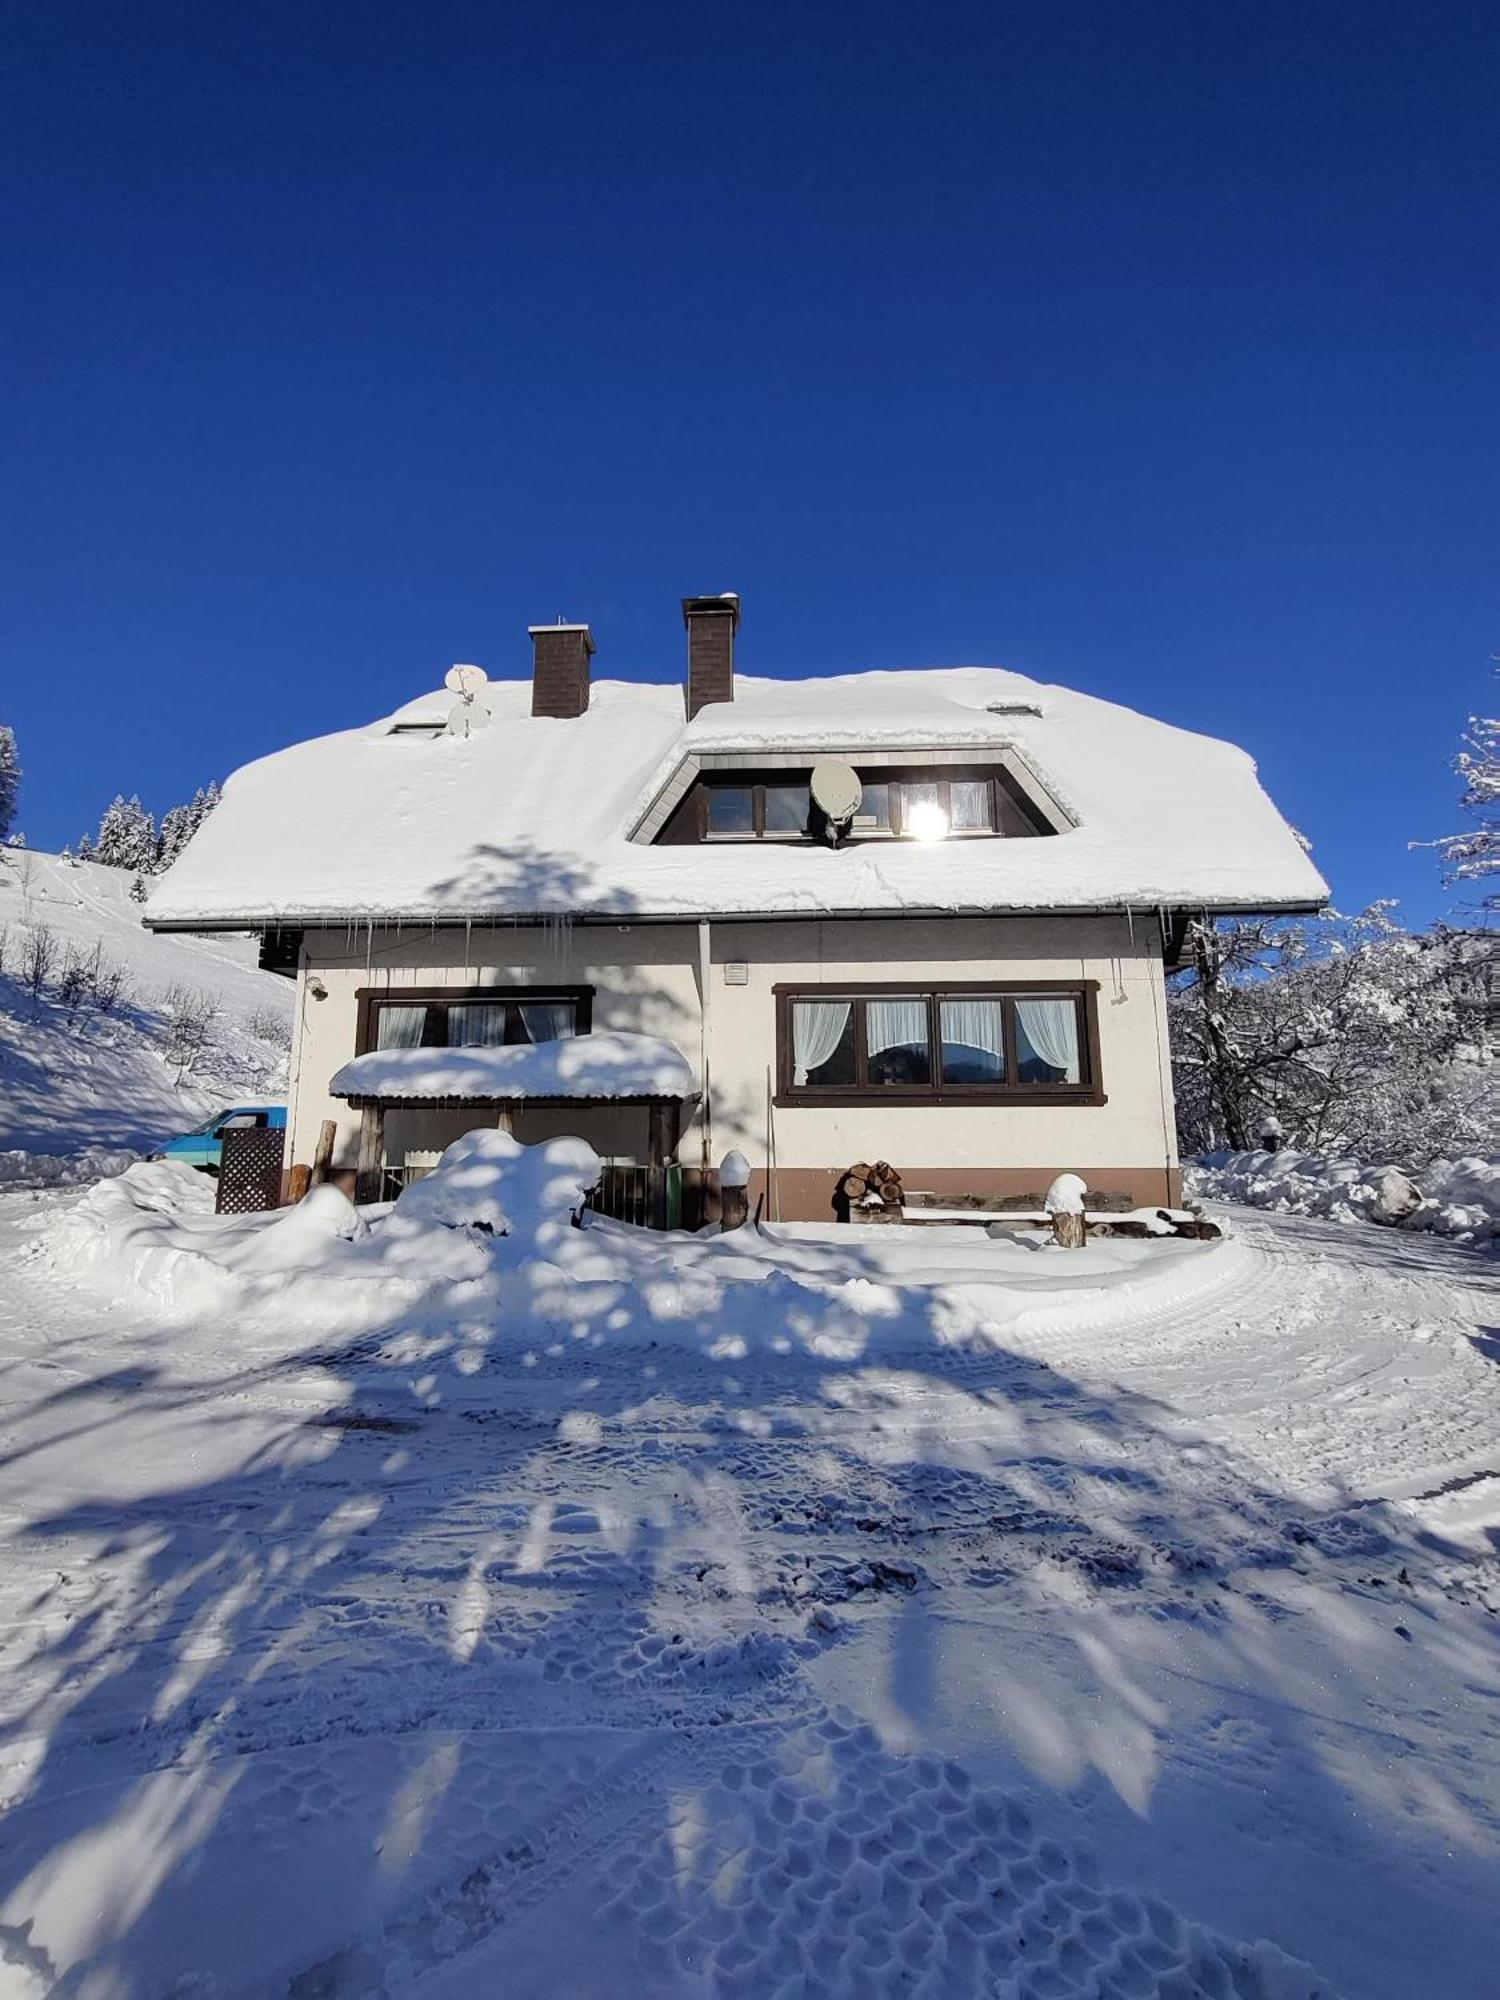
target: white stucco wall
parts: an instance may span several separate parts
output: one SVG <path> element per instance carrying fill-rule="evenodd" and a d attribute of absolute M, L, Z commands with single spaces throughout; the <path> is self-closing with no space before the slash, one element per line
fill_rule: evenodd
<path fill-rule="evenodd" d="M 776 1060 L 774 986 L 787 982 L 1010 980 L 1097 981 L 1101 1084 L 1108 1100 L 1102 1105 L 888 1105 L 844 1108 L 776 1107 L 771 1115 L 778 1168 L 838 1170 L 855 1158 L 886 1157 L 905 1171 L 1058 1168 L 1168 1169 L 1176 1167 L 1158 931 L 1153 918 L 1087 917 L 723 923 L 712 926 L 708 1049 L 712 1106 L 711 1161 L 733 1144 L 762 1168 L 768 1152 L 767 1080 Z M 699 1070 L 703 1043 L 696 925 L 590 924 L 559 931 L 524 928 L 308 934 L 298 984 L 298 1022 L 291 1113 L 293 1162 L 310 1163 L 322 1119 L 336 1119 L 339 1161 L 352 1164 L 359 1116 L 327 1094 L 327 1080 L 354 1053 L 360 989 L 458 985 L 584 984 L 594 988 L 594 1025 L 655 1033 L 673 1041 Z M 577 1125 L 602 1151 L 631 1155 L 644 1151 L 644 1112 L 589 1112 L 586 1127 L 569 1112 L 532 1113 L 516 1128 L 523 1139 Z M 467 1122 L 461 1114 L 392 1114 L 388 1151 L 443 1143 Z M 679 1157 L 692 1165 L 702 1161 L 703 1130 L 696 1116 L 685 1129 Z M 734 961 L 748 967 L 747 984 L 728 985 L 724 967 Z M 327 998 L 313 998 L 310 977 L 326 987 Z"/>

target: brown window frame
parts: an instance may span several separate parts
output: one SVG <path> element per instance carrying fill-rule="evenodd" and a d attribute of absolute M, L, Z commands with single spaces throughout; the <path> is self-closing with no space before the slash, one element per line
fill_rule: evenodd
<path fill-rule="evenodd" d="M 822 845 L 816 806 L 810 806 L 809 822 L 814 831 L 768 830 L 765 823 L 765 798 L 767 787 L 805 786 L 811 771 L 750 767 L 740 771 L 702 772 L 658 839 L 669 844 L 742 845 L 759 842 Z M 1046 837 L 1055 832 L 1004 767 L 978 762 L 960 766 L 872 765 L 862 774 L 870 784 L 883 784 L 890 789 L 890 823 L 888 827 L 854 829 L 849 836 L 851 843 L 913 839 L 902 826 L 903 788 L 916 785 L 933 786 L 945 814 L 951 814 L 951 783 L 986 783 L 990 794 L 990 826 L 951 832 L 944 837 L 952 841 Z M 714 790 L 748 791 L 751 799 L 751 829 L 743 832 L 713 832 L 709 826 L 709 797 Z M 1026 831 L 1006 823 L 1007 818 L 1025 823 Z"/>
<path fill-rule="evenodd" d="M 1108 1101 L 1102 1086 L 1097 1002 L 1098 981 L 1063 980 L 987 981 L 780 983 L 773 987 L 776 1017 L 777 1106 L 810 1106 L 922 1104 L 1061 1105 L 1101 1106 Z M 843 1000 L 859 1001 L 870 998 L 924 999 L 928 1005 L 930 1083 L 922 1084 L 869 1084 L 864 1007 L 854 1005 L 855 1082 L 840 1086 L 797 1086 L 793 1081 L 791 1010 L 794 1001 Z M 1029 995 L 1072 997 L 1079 1008 L 1081 1074 L 1078 1084 L 1036 1084 L 1019 1080 L 1014 1000 Z M 993 998 L 1002 1002 L 1007 1075 L 1004 1084 L 956 1084 L 942 1081 L 940 1002 L 946 998 Z"/>
<path fill-rule="evenodd" d="M 805 830 L 782 829 L 766 830 L 766 788 L 795 788 L 808 791 L 807 777 L 794 770 L 782 773 L 725 773 L 698 784 L 698 840 L 706 844 L 743 844 L 755 841 L 813 844 L 814 836 Z M 712 792 L 721 791 L 748 791 L 751 798 L 752 829 L 747 832 L 716 832 L 709 827 L 709 800 Z M 809 790 L 809 819 L 812 807 Z"/>
<path fill-rule="evenodd" d="M 424 1006 L 430 1011 L 422 1046 L 447 1046 L 447 1042 L 428 1042 L 432 1010 L 475 1001 L 490 1004 L 564 1002 L 575 1004 L 575 1031 L 579 1037 L 592 1032 L 593 986 L 518 986 L 509 984 L 476 986 L 375 987 L 356 990 L 356 1054 L 368 1053 L 377 1047 L 377 1017 L 381 1006 Z"/>

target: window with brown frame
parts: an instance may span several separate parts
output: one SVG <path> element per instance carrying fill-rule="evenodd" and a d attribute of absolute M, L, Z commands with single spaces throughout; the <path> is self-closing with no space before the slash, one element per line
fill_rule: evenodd
<path fill-rule="evenodd" d="M 853 840 L 917 838 L 1034 837 L 1054 831 L 1007 771 L 991 764 L 949 767 L 873 767 L 862 770 L 863 798 L 848 833 Z M 676 809 L 659 837 L 663 843 L 771 841 L 822 841 L 827 825 L 810 796 L 808 769 L 705 773 Z"/>
<path fill-rule="evenodd" d="M 477 987 L 361 989 L 357 995 L 356 1053 L 377 1049 L 519 1045 L 571 1038 L 591 1031 L 592 989 L 585 987 Z"/>
<path fill-rule="evenodd" d="M 1100 1077 L 1095 982 L 945 983 L 930 985 L 777 986 L 778 1103 L 975 1102 L 1104 1103 Z"/>

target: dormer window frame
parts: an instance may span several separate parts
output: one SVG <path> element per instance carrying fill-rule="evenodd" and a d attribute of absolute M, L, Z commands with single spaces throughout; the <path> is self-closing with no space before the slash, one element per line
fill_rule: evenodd
<path fill-rule="evenodd" d="M 684 752 L 654 787 L 627 836 L 634 844 L 747 845 L 768 840 L 773 844 L 821 844 L 820 834 L 764 829 L 763 806 L 752 804 L 752 829 L 707 834 L 702 807 L 703 787 L 712 784 L 751 786 L 805 776 L 822 756 L 846 758 L 868 782 L 951 783 L 966 772 L 981 772 L 1003 789 L 1040 837 L 1065 833 L 1079 822 L 1014 743 L 919 744 L 826 742 L 773 749 L 748 743 L 738 748 L 695 749 Z M 911 841 L 911 835 L 882 828 L 855 827 L 854 843 Z M 1001 831 L 960 830 L 952 840 L 1018 837 Z"/>
<path fill-rule="evenodd" d="M 856 841 L 910 840 L 917 837 L 907 825 L 916 789 L 929 794 L 948 823 L 948 839 L 1025 837 L 1004 831 L 1000 773 L 995 766 L 978 764 L 953 774 L 935 766 L 876 767 L 870 782 L 885 793 L 885 823 L 860 825 L 861 815 L 856 815 L 849 837 Z M 774 826 L 768 822 L 767 795 L 778 790 L 806 791 L 806 787 L 777 774 L 729 773 L 702 776 L 696 793 L 700 802 L 699 840 L 713 844 L 755 841 L 822 842 L 819 812 L 809 796 L 802 827 Z M 953 823 L 952 789 L 957 784 L 985 788 L 988 824 L 958 828 Z M 750 810 L 749 827 L 713 826 L 714 795 L 747 793 Z"/>

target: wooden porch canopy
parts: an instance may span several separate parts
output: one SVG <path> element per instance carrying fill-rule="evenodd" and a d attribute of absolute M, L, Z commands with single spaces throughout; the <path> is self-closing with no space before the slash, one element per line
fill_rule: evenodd
<path fill-rule="evenodd" d="M 517 1110 L 645 1107 L 648 1114 L 648 1164 L 665 1165 L 676 1154 L 685 1106 L 698 1101 L 690 1065 L 672 1045 L 653 1037 L 618 1032 L 587 1035 L 551 1043 L 472 1049 L 397 1049 L 368 1052 L 345 1065 L 332 1079 L 329 1092 L 361 1112 L 356 1198 L 378 1200 L 384 1161 L 384 1125 L 388 1110 L 483 1110 L 499 1129 L 510 1130 Z"/>

